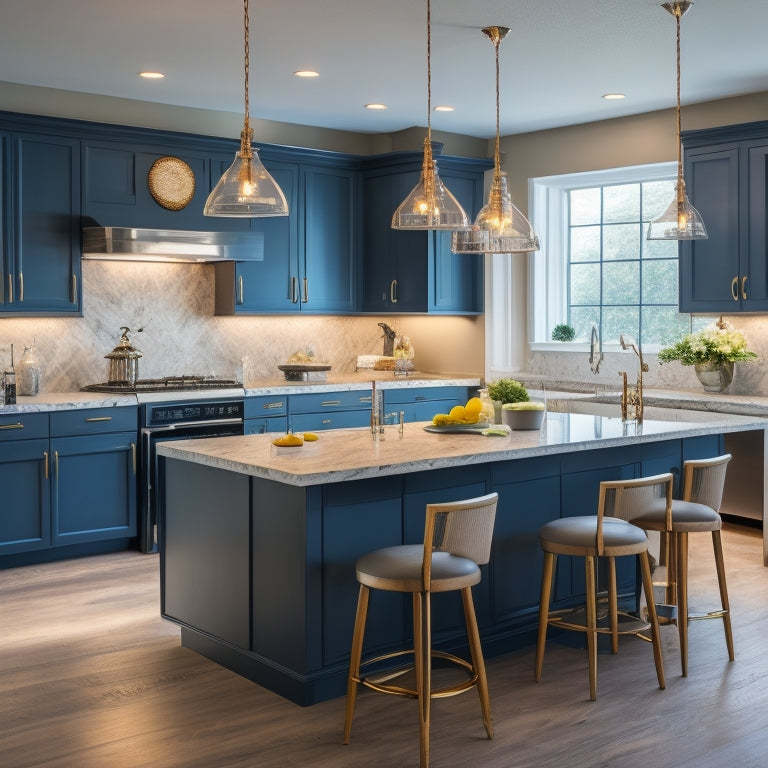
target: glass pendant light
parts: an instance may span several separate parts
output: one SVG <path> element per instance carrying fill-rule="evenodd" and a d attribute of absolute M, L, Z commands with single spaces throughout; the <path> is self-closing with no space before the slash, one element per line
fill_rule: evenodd
<path fill-rule="evenodd" d="M 249 7 L 248 0 L 244 0 L 244 29 L 245 111 L 244 126 L 241 133 L 240 146 L 233 163 L 223 175 L 207 199 L 204 209 L 204 215 L 222 217 L 252 217 L 285 216 L 289 214 L 288 205 L 284 194 L 262 163 L 257 152 L 252 146 L 252 132 L 249 119 Z"/>
<path fill-rule="evenodd" d="M 393 214 L 391 225 L 393 229 L 404 230 L 441 230 L 454 229 L 468 226 L 468 217 L 456 199 L 445 186 L 439 176 L 436 162 L 433 158 L 431 140 L 431 11 L 430 0 L 427 0 L 427 86 L 428 96 L 427 135 L 424 140 L 424 151 L 421 175 L 418 183 Z"/>
<path fill-rule="evenodd" d="M 539 241 L 529 221 L 512 202 L 508 187 L 508 176 L 500 168 L 499 45 L 509 31 L 507 27 L 492 26 L 484 28 L 482 32 L 491 40 L 495 49 L 496 77 L 496 131 L 494 161 L 494 175 L 487 202 L 478 214 L 472 227 L 455 231 L 452 235 L 451 251 L 455 253 L 521 253 L 539 250 Z"/>
<path fill-rule="evenodd" d="M 683 173 L 681 133 L 680 65 L 680 23 L 682 17 L 693 3 L 689 0 L 675 0 L 671 2 L 664 3 L 660 6 L 675 17 L 677 36 L 676 63 L 677 102 L 676 111 L 677 143 L 678 153 L 677 162 L 678 166 L 675 198 L 661 216 L 650 222 L 647 234 L 647 240 L 684 240 L 707 239 L 708 235 L 702 219 L 698 211 L 692 206 L 687 197 Z"/>

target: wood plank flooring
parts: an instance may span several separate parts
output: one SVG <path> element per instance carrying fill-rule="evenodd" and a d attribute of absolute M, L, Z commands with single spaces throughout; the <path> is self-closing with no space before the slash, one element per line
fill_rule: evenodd
<path fill-rule="evenodd" d="M 11 768 L 274 768 L 303 765 L 324 768 L 418 766 L 416 703 L 362 691 L 359 697 L 350 746 L 342 746 L 343 699 L 303 709 L 180 647 L 178 627 L 159 618 L 158 557 L 129 552 L 0 572 L 0 767 Z M 533 647 L 494 658 L 488 664 L 496 738 L 486 740 L 475 693 L 433 703 L 432 768 L 481 765 L 485 768 L 687 768 L 762 767 L 768 765 L 768 570 L 762 566 L 761 532 L 730 524 L 723 534 L 733 617 L 737 661 L 729 664 L 720 621 L 695 622 L 691 625 L 689 677 L 681 678 L 675 627 L 662 629 L 668 689 L 657 689 L 650 645 L 630 637 L 623 640 L 618 656 L 601 653 L 598 664 L 598 701 L 589 702 L 585 651 L 549 643 L 541 683 L 533 683 Z M 696 608 L 712 605 L 717 591 L 708 534 L 691 535 L 691 603 Z"/>

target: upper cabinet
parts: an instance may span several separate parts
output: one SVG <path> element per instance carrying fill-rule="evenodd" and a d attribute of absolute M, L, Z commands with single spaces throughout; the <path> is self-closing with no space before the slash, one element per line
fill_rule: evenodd
<path fill-rule="evenodd" d="M 451 233 L 447 231 L 400 231 L 391 229 L 391 219 L 395 210 L 420 179 L 422 153 L 409 152 L 380 156 L 367 161 L 364 172 L 363 295 L 363 311 L 377 313 L 410 313 L 480 314 L 483 310 L 483 257 L 452 254 L 450 250 Z M 436 156 L 440 177 L 472 219 L 482 205 L 484 171 L 492 166 L 491 161 Z"/>
<path fill-rule="evenodd" d="M 768 121 L 686 133 L 682 136 L 685 152 L 685 177 L 691 203 L 699 210 L 709 235 L 707 240 L 683 241 L 680 248 L 680 312 L 701 313 L 768 312 L 768 200 L 765 193 L 768 180 Z"/>
<path fill-rule="evenodd" d="M 216 265 L 216 314 L 296 313 L 349 313 L 357 311 L 358 282 L 360 278 L 358 232 L 358 174 L 349 161 L 323 164 L 291 163 L 271 160 L 269 153 L 262 153 L 263 162 L 285 194 L 289 205 L 290 216 L 251 219 L 251 232 L 263 233 L 263 250 L 256 259 L 246 262 L 220 263 Z"/>
<path fill-rule="evenodd" d="M 7 131 L 0 134 L 0 216 L 3 233 L 0 248 L 3 273 L 0 295 L 0 315 L 31 314 L 45 316 L 77 315 L 81 313 L 80 268 L 80 144 L 76 139 L 32 133 Z"/>

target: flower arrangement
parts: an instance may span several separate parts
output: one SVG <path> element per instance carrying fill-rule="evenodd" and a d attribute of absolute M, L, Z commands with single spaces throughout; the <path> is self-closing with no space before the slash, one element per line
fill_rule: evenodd
<path fill-rule="evenodd" d="M 746 362 L 758 358 L 757 354 L 747 349 L 747 341 L 743 333 L 732 329 L 722 319 L 696 333 L 690 334 L 674 344 L 659 351 L 658 356 L 660 362 L 667 362 L 678 360 L 684 365 L 692 365 L 704 363 Z"/>
<path fill-rule="evenodd" d="M 488 394 L 492 401 L 497 401 L 503 404 L 529 401 L 529 394 L 527 390 L 519 381 L 508 378 L 502 378 L 488 384 L 487 385 Z"/>

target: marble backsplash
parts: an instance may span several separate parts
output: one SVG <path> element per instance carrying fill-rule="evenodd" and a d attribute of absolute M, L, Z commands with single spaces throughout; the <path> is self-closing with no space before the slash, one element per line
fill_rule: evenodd
<path fill-rule="evenodd" d="M 411 335 L 422 370 L 482 374 L 482 318 L 396 317 L 361 316 L 357 317 L 292 315 L 288 316 L 214 317 L 214 271 L 212 265 L 83 261 L 83 318 L 0 318 L 0 357 L 5 356 L 8 345 L 13 342 L 16 362 L 20 359 L 24 346 L 34 341 L 42 369 L 41 392 L 73 391 L 108 379 L 108 361 L 103 357 L 119 343 L 121 325 L 133 329 L 130 340 L 142 352 L 138 375 L 143 378 L 188 374 L 201 374 L 227 378 L 239 376 L 238 367 L 242 357 L 247 358 L 243 373 L 246 381 L 279 376 L 278 366 L 297 350 L 314 347 L 317 359 L 330 364 L 336 372 L 354 372 L 358 355 L 383 353 L 383 334 L 377 323 L 383 320 L 399 331 Z M 433 339 L 444 335 L 478 352 L 466 368 L 462 356 L 444 359 L 435 354 Z"/>

